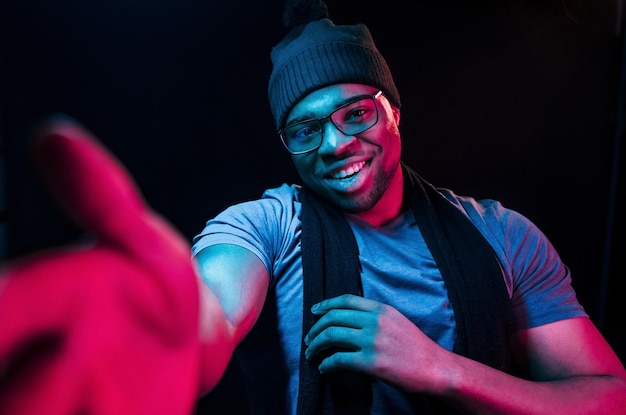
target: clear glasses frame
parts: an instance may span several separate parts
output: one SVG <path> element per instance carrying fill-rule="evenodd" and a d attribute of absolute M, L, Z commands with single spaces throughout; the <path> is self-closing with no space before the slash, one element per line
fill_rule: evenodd
<path fill-rule="evenodd" d="M 323 123 L 328 120 L 333 124 L 338 131 L 347 136 L 355 135 L 363 132 L 373 127 L 378 121 L 378 109 L 376 101 L 382 94 L 380 90 L 370 96 L 360 96 L 336 109 L 328 115 L 322 118 L 305 120 L 288 125 L 277 133 L 285 147 L 292 155 L 298 155 L 308 153 L 315 150 L 321 146 L 324 136 L 324 128 Z M 369 104 L 370 100 L 373 105 Z"/>

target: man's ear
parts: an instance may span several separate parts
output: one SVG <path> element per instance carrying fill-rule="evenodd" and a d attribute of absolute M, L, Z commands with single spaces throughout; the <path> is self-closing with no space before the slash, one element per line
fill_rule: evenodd
<path fill-rule="evenodd" d="M 392 109 L 395 120 L 397 125 L 399 126 L 400 120 L 400 109 L 392 105 Z"/>

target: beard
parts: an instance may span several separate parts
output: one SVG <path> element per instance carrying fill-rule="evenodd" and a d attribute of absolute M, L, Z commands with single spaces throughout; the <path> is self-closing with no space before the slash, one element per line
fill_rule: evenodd
<path fill-rule="evenodd" d="M 373 208 L 380 200 L 387 190 L 396 173 L 400 167 L 400 160 L 398 160 L 387 169 L 380 169 L 373 178 L 373 185 L 368 193 L 357 198 L 339 198 L 330 196 L 326 196 L 327 201 L 339 209 L 348 213 L 358 213 L 365 212 Z"/>

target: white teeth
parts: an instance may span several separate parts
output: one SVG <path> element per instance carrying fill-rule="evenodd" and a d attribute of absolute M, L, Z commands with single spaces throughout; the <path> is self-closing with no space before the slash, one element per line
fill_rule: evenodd
<path fill-rule="evenodd" d="M 357 163 L 344 170 L 339 171 L 334 174 L 332 178 L 339 179 L 343 179 L 350 176 L 355 174 L 358 172 L 364 167 L 365 163 L 364 161 Z"/>

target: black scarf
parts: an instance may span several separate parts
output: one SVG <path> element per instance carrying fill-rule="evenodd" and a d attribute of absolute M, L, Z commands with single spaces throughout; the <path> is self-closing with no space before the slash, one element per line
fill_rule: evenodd
<path fill-rule="evenodd" d="M 411 208 L 428 247 L 442 274 L 454 313 L 457 327 L 454 352 L 501 370 L 507 370 L 509 363 L 508 345 L 511 317 L 509 299 L 499 263 L 490 245 L 466 216 L 431 185 L 403 163 L 404 185 L 404 198 L 410 198 Z M 328 205 L 311 191 L 303 188 L 301 194 L 302 207 L 303 303 L 303 336 L 307 334 L 317 318 L 309 311 L 312 305 L 324 299 L 347 293 L 362 295 L 357 244 L 349 224 L 341 213 Z M 339 414 L 368 414 L 371 401 L 371 380 L 364 374 L 352 372 L 337 373 L 321 376 L 316 368 L 319 362 L 306 362 L 303 341 L 300 364 L 300 385 L 298 403 L 298 415 Z M 439 400 L 418 394 L 406 394 L 417 413 L 458 413 L 454 408 Z"/>

